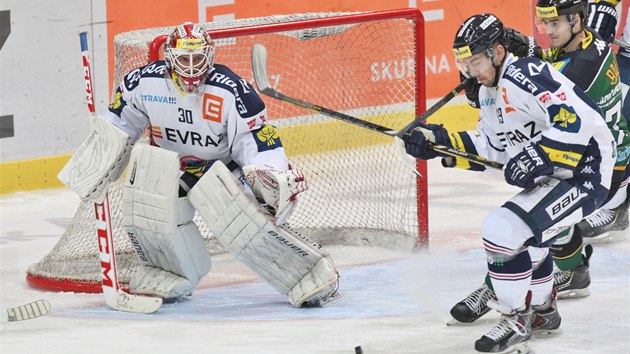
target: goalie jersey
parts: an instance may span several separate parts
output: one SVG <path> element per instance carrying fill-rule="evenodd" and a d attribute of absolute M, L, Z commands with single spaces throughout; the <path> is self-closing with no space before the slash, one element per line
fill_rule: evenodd
<path fill-rule="evenodd" d="M 604 196 L 609 186 L 616 153 L 615 143 L 598 107 L 583 91 L 549 64 L 536 58 L 517 58 L 510 53 L 505 60 L 497 87 L 481 87 L 479 94 L 480 106 L 480 118 L 477 126 L 477 130 L 451 133 L 450 139 L 454 148 L 467 151 L 498 162 L 505 163 L 531 143 L 537 143 L 548 155 L 554 166 L 554 176 L 562 179 L 577 178 L 582 180 L 582 187 L 590 190 L 605 188 Z M 450 166 L 484 171 L 485 167 L 457 158 Z"/>
<path fill-rule="evenodd" d="M 240 166 L 253 165 L 260 167 L 263 165 L 280 170 L 286 170 L 288 166 L 287 158 L 275 127 L 265 124 L 268 118 L 265 104 L 251 85 L 224 65 L 214 64 L 197 94 L 186 94 L 170 78 L 164 61 L 157 61 L 131 71 L 124 78 L 117 90 L 105 118 L 131 136 L 132 141 L 137 141 L 148 127 L 152 144 L 178 153 L 182 162 L 190 166 L 201 165 L 205 167 L 208 161 L 222 160 L 228 167 L 232 161 Z"/>

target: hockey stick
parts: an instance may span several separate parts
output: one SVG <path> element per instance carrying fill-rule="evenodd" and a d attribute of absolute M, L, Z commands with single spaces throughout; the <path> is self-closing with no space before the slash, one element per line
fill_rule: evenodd
<path fill-rule="evenodd" d="M 23 305 L 7 309 L 2 311 L 1 318 L 2 322 L 12 322 L 33 319 L 44 315 L 48 313 L 51 308 L 51 304 L 46 300 L 41 299 Z"/>
<path fill-rule="evenodd" d="M 141 296 L 128 294 L 120 288 L 117 277 L 117 268 L 116 263 L 108 193 L 106 193 L 102 203 L 94 202 L 98 240 L 98 246 L 101 269 L 103 294 L 107 305 L 114 309 L 126 312 L 145 313 L 152 313 L 157 311 L 163 302 L 161 298 Z M 91 71 L 89 57 L 87 37 L 87 31 L 79 32 L 83 64 L 90 123 L 92 125 L 95 119 L 95 112 Z"/>
<path fill-rule="evenodd" d="M 252 50 L 252 67 L 256 83 L 260 92 L 268 96 L 311 110 L 315 111 L 323 115 L 340 120 L 393 137 L 396 137 L 400 132 L 389 128 L 366 121 L 311 103 L 291 97 L 272 88 L 268 80 L 267 67 L 267 53 L 266 49 L 263 45 L 255 44 Z M 497 162 L 491 161 L 477 155 L 454 149 L 443 145 L 433 144 L 429 144 L 431 149 L 446 155 L 462 158 L 472 162 L 492 168 L 498 169 L 502 169 L 503 165 Z M 439 109 L 462 90 L 464 84 L 462 83 L 428 110 L 416 119 L 423 120 Z"/>
<path fill-rule="evenodd" d="M 613 40 L 613 44 L 615 44 L 625 49 L 630 50 L 630 44 L 629 44 L 625 42 L 620 39 L 614 38 Z"/>
<path fill-rule="evenodd" d="M 419 116 L 412 122 L 399 131 L 396 135 L 398 138 L 402 139 L 402 137 L 409 127 L 417 121 L 424 122 L 427 118 L 433 114 L 456 96 L 463 90 L 467 81 L 472 79 L 469 78 L 462 82 L 457 86 L 450 92 L 445 96 L 437 102 L 426 111 Z"/>

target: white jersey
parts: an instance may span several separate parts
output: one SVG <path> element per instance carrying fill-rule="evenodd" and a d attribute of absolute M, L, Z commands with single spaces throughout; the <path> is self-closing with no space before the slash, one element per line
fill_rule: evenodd
<path fill-rule="evenodd" d="M 597 105 L 569 80 L 549 64 L 536 58 L 522 58 L 518 60 L 510 53 L 502 67 L 497 87 L 481 87 L 479 94 L 480 108 L 480 118 L 476 131 L 461 132 L 450 135 L 455 148 L 475 153 L 488 159 L 504 163 L 522 151 L 528 144 L 537 143 L 548 154 L 554 166 L 554 176 L 562 179 L 579 178 L 584 180 L 583 187 L 592 190 L 596 188 L 609 188 L 616 153 L 613 138 Z M 459 159 L 457 165 L 479 170 L 479 166 L 470 165 L 466 166 Z"/>
<path fill-rule="evenodd" d="M 196 94 L 184 94 L 168 76 L 165 61 L 156 61 L 128 73 L 115 94 L 115 98 L 106 115 L 108 120 L 131 136 L 133 141 L 137 141 L 148 127 L 152 144 L 178 153 L 182 162 L 195 164 L 207 161 L 221 160 L 227 165 L 233 161 L 239 166 L 254 165 L 261 168 L 288 169 L 288 162 L 275 127 L 265 124 L 268 118 L 265 105 L 252 86 L 224 65 L 215 64 Z"/>

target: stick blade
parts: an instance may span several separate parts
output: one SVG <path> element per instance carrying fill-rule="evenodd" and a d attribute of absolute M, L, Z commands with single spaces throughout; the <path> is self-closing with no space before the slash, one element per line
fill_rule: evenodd
<path fill-rule="evenodd" d="M 267 72 L 267 50 L 263 45 L 259 44 L 255 44 L 252 49 L 252 67 L 256 84 L 260 92 L 264 92 L 271 88 L 268 77 Z"/>
<path fill-rule="evenodd" d="M 150 314 L 159 310 L 162 304 L 162 299 L 157 297 L 134 295 L 126 293 L 121 290 L 117 290 L 106 295 L 105 298 L 107 305 L 114 309 L 125 312 Z"/>
<path fill-rule="evenodd" d="M 7 309 L 6 311 L 2 311 L 2 318 L 3 322 L 12 322 L 32 319 L 43 316 L 49 312 L 51 308 L 51 304 L 46 300 L 40 299 L 27 304 Z"/>

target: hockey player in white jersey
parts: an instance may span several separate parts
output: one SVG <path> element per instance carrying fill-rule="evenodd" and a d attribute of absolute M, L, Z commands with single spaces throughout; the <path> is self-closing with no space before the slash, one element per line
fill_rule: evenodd
<path fill-rule="evenodd" d="M 407 130 L 404 139 L 407 152 L 416 158 L 429 159 L 441 156 L 430 148 L 430 143 L 442 144 L 503 163 L 506 182 L 524 189 L 500 207 L 492 210 L 484 220 L 482 234 L 490 279 L 497 297 L 487 304 L 502 314 L 500 322 L 474 344 L 478 352 L 508 352 L 516 349 L 529 338 L 533 331 L 553 331 L 558 329 L 561 321 L 553 291 L 553 263 L 548 247 L 560 232 L 567 229 L 598 208 L 607 196 L 615 160 L 615 144 L 598 107 L 578 88 L 549 64 L 534 58 L 518 59 L 508 52 L 506 29 L 498 18 L 490 13 L 468 18 L 457 31 L 453 47 L 459 69 L 466 77 L 473 77 L 482 85 L 479 93 L 480 117 L 476 131 L 449 132 L 441 125 L 417 122 Z M 477 171 L 484 170 L 483 166 L 450 157 L 443 157 L 442 164 L 446 167 L 459 167 Z"/>
<path fill-rule="evenodd" d="M 276 128 L 269 124 L 265 105 L 251 85 L 224 65 L 214 63 L 215 45 L 202 25 L 186 23 L 175 28 L 166 41 L 163 60 L 149 63 L 128 73 L 115 93 L 113 101 L 104 117 L 97 118 L 94 130 L 62 172 L 66 184 L 86 200 L 100 200 L 110 184 L 128 166 L 123 192 L 123 223 L 141 261 L 131 277 L 130 289 L 133 293 L 172 299 L 190 293 L 211 268 L 210 257 L 202 236 L 192 220 L 196 209 L 222 246 L 288 298 L 292 306 L 323 305 L 337 299 L 338 274 L 330 257 L 314 242 L 282 226 L 296 203 L 298 194 L 308 189 L 301 169 L 289 164 Z M 131 147 L 149 127 L 151 144 L 136 144 L 129 158 Z"/>

